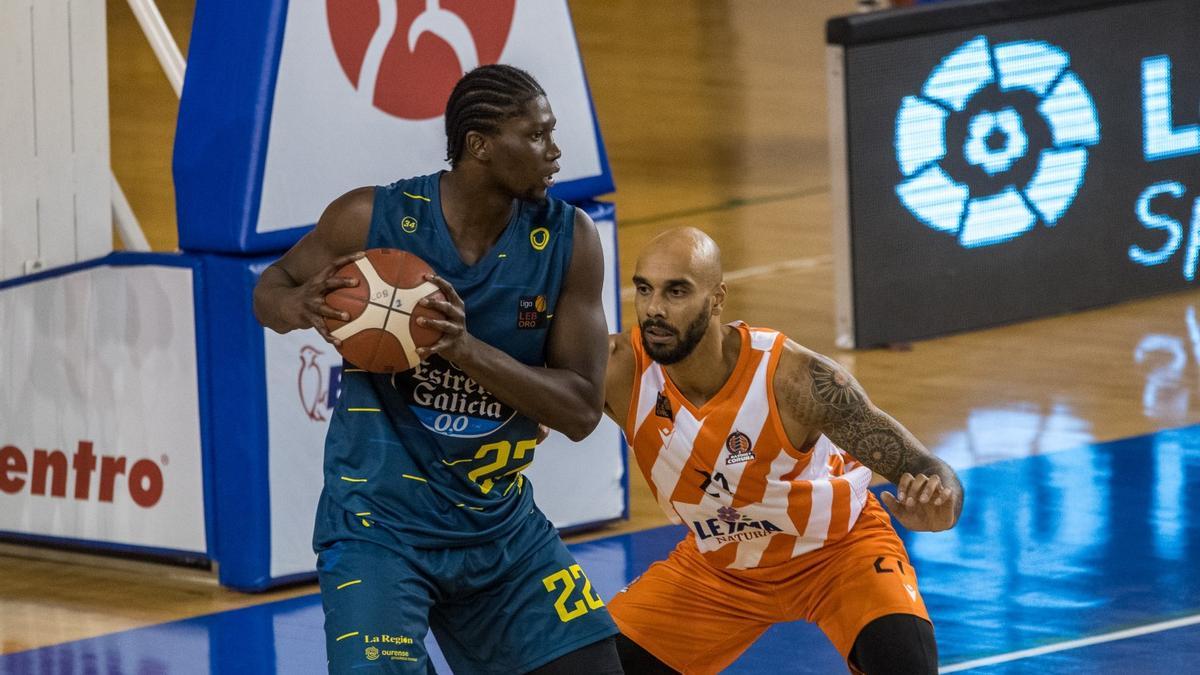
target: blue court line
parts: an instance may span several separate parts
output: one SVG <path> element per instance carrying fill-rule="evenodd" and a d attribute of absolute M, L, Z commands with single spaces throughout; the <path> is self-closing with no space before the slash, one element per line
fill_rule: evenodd
<path fill-rule="evenodd" d="M 975 467 L 960 473 L 968 495 L 958 527 L 945 533 L 901 533 L 920 578 L 920 586 L 936 626 L 942 664 L 958 664 L 1017 653 L 1024 658 L 970 669 L 972 673 L 1093 672 L 1181 673 L 1193 669 L 1200 652 L 1200 626 L 1187 626 L 1059 651 L 1022 652 L 1200 613 L 1200 576 L 1195 573 L 1200 544 L 1200 425 L 1118 441 Z M 326 668 L 320 599 L 312 595 L 0 656 L 0 673 L 321 673 Z M 670 526 L 578 544 L 570 547 L 604 599 L 611 597 L 655 560 L 663 558 L 687 530 Z M 803 623 L 774 625 L 726 673 L 845 672 L 841 659 L 816 628 Z M 430 650 L 441 672 L 449 672 L 439 654 Z"/>

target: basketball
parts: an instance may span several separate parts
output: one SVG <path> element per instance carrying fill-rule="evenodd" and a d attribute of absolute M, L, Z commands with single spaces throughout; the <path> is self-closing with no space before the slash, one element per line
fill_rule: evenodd
<path fill-rule="evenodd" d="M 331 334 L 342 342 L 339 351 L 345 359 L 355 366 L 374 373 L 395 373 L 415 367 L 420 361 L 416 349 L 434 344 L 441 336 L 441 331 L 417 325 L 417 318 L 445 319 L 439 311 L 418 305 L 421 299 L 430 296 L 440 300 L 446 299 L 437 286 L 423 277 L 435 272 L 422 258 L 398 249 L 376 248 L 367 251 L 364 257 L 341 268 L 335 276 L 359 279 L 358 286 L 337 289 L 326 296 L 327 305 L 350 316 L 349 321 L 327 318 L 326 323 Z"/>

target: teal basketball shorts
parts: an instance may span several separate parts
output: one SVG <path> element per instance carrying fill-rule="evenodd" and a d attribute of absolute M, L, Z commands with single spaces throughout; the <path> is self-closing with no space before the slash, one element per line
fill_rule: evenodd
<path fill-rule="evenodd" d="M 544 515 L 534 508 L 514 532 L 494 542 L 455 548 L 427 549 L 341 538 L 318 548 L 318 573 L 324 610 L 328 662 L 330 673 L 373 672 L 434 673 L 423 643 L 429 629 L 455 673 L 522 673 L 537 668 L 579 648 L 618 633 L 600 597 Z"/>

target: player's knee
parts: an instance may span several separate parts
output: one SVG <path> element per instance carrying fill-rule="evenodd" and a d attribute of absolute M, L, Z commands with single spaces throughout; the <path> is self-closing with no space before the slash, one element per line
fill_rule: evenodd
<path fill-rule="evenodd" d="M 863 628 L 856 639 L 851 654 L 851 660 L 857 668 L 868 675 L 916 675 L 937 673 L 937 650 L 932 625 L 922 618 L 907 614 L 891 614 L 876 619 Z"/>

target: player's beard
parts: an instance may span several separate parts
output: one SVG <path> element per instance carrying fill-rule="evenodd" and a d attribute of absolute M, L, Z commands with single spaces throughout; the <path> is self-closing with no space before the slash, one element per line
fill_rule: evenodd
<path fill-rule="evenodd" d="M 682 334 L 673 326 L 663 321 L 652 319 L 644 321 L 640 324 L 641 330 L 640 334 L 643 348 L 648 355 L 656 362 L 662 365 L 671 365 L 679 362 L 688 357 L 695 349 L 706 333 L 709 322 L 711 306 L 710 302 L 706 302 L 703 309 L 694 320 L 690 322 Z M 653 344 L 647 341 L 645 330 L 648 326 L 670 331 L 677 337 L 677 342 L 672 348 Z"/>

